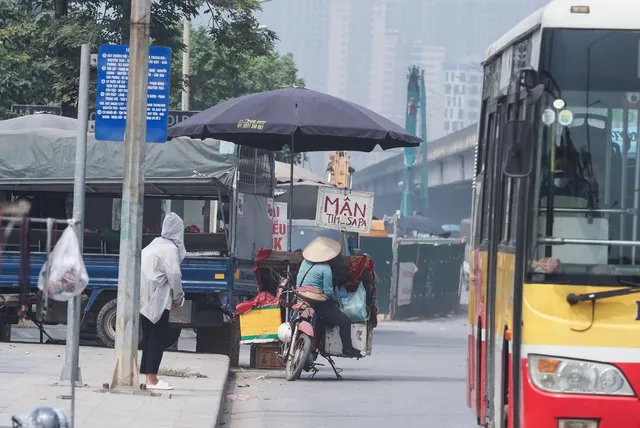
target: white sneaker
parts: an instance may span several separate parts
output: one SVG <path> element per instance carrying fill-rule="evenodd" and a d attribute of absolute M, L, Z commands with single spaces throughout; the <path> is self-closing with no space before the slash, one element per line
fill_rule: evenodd
<path fill-rule="evenodd" d="M 149 390 L 172 390 L 175 388 L 170 384 L 169 384 L 163 380 L 159 380 L 157 384 L 153 385 L 147 384 L 146 387 Z"/>

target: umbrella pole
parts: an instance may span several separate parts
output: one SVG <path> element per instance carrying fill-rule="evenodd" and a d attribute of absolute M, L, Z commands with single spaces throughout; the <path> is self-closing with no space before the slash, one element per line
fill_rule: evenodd
<path fill-rule="evenodd" d="M 291 252 L 292 250 L 292 230 L 293 208 L 293 202 L 294 180 L 294 150 L 295 132 L 291 139 L 291 150 L 290 173 L 290 183 L 289 196 L 288 219 L 288 226 L 287 230 L 288 240 L 288 251 Z"/>

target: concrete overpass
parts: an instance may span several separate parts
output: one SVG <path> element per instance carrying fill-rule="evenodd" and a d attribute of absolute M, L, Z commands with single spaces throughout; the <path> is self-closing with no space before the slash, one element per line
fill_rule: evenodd
<path fill-rule="evenodd" d="M 429 208 L 425 215 L 443 224 L 459 224 L 462 219 L 470 216 L 472 191 L 471 186 L 473 176 L 475 148 L 477 140 L 477 125 L 473 125 L 439 139 L 429 142 L 428 151 L 429 187 Z M 399 184 L 403 179 L 404 155 L 400 154 L 353 173 L 353 189 L 375 192 L 374 215 L 381 218 L 385 215 L 392 215 L 400 209 L 402 192 Z"/>

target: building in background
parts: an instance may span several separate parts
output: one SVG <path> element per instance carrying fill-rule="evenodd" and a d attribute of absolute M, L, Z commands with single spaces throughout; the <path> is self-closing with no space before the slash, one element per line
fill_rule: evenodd
<path fill-rule="evenodd" d="M 308 88 L 322 92 L 327 92 L 327 83 L 329 48 L 329 29 L 330 7 L 329 2 L 325 0 L 274 0 L 262 5 L 262 11 L 257 16 L 261 24 L 276 32 L 279 39 L 276 45 L 277 50 L 283 54 L 292 53 L 296 62 L 299 76 L 303 78 Z"/>
<path fill-rule="evenodd" d="M 479 68 L 487 47 L 507 30 L 534 11 L 546 4 L 548 0 L 274 0 L 263 5 L 264 10 L 258 17 L 261 23 L 276 31 L 280 39 L 276 48 L 283 53 L 292 52 L 301 75 L 309 88 L 331 94 L 365 106 L 403 126 L 405 121 L 407 73 L 410 65 L 417 65 L 424 69 L 427 89 L 427 132 L 429 140 L 435 140 L 475 122 L 479 113 L 479 94 L 476 98 L 475 80 L 480 73 Z M 392 154 L 375 151 L 370 154 L 351 154 L 353 168 L 357 170 L 387 158 Z M 323 174 L 329 159 L 326 153 L 313 153 L 307 166 L 316 173 Z"/>
<path fill-rule="evenodd" d="M 444 93 L 445 94 L 444 119 L 443 125 L 444 131 L 444 135 L 463 129 L 475 123 L 479 120 L 482 90 L 482 68 L 478 65 L 449 65 L 445 66 Z"/>
<path fill-rule="evenodd" d="M 329 48 L 327 83 L 327 93 L 368 107 L 372 105 L 374 96 L 372 89 L 373 83 L 376 79 L 376 75 L 380 75 L 380 67 L 383 66 L 385 53 L 386 17 L 386 5 L 388 0 L 329 0 L 330 5 Z"/>

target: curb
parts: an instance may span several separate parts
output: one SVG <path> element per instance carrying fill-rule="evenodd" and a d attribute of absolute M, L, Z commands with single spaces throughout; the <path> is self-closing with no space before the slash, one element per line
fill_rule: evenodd
<path fill-rule="evenodd" d="M 224 412 L 225 398 L 227 394 L 227 389 L 229 385 L 230 373 L 230 361 L 227 357 L 226 361 L 227 363 L 227 367 L 224 378 L 222 381 L 222 387 L 220 397 L 220 402 L 218 406 L 217 416 L 215 420 L 216 427 L 219 427 L 222 422 L 224 422 Z"/>

